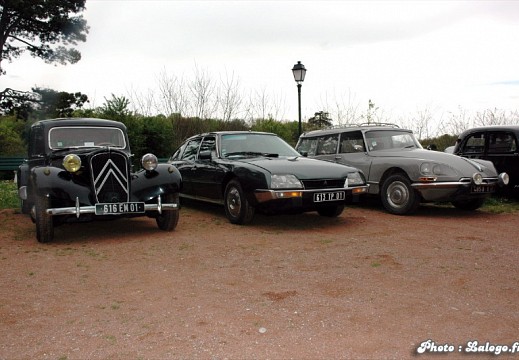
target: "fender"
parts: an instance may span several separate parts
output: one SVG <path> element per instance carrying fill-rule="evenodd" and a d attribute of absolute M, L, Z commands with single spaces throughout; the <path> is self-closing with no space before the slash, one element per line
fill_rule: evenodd
<path fill-rule="evenodd" d="M 145 202 L 155 198 L 162 194 L 180 192 L 182 185 L 182 180 L 181 175 L 177 168 L 170 164 L 158 164 L 157 168 L 152 171 L 147 171 L 143 169 L 133 174 L 131 185 L 131 201 L 143 201 Z"/>
<path fill-rule="evenodd" d="M 74 182 L 72 176 L 65 170 L 60 168 L 49 166 L 44 166 L 40 167 L 36 167 L 31 170 L 31 188 L 30 192 L 34 192 L 34 195 L 47 196 L 51 197 L 51 201 L 57 200 L 74 203 L 75 201 L 75 197 L 78 197 L 81 204 L 85 204 L 92 205 L 93 203 L 90 197 L 91 193 L 91 189 L 90 184 L 81 184 Z M 74 198 L 71 198 L 70 194 L 74 194 Z"/>

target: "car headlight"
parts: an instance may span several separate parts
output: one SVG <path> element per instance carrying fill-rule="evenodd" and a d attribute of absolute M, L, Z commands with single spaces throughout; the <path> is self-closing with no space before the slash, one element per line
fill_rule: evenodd
<path fill-rule="evenodd" d="M 362 176 L 359 172 L 352 172 L 354 173 L 350 173 L 347 175 L 347 179 L 345 182 L 345 187 L 352 186 L 360 185 L 364 185 L 364 180 Z"/>
<path fill-rule="evenodd" d="M 144 169 L 150 171 L 154 170 L 158 165 L 158 160 L 156 156 L 150 153 L 148 153 L 143 156 L 141 160 L 141 163 Z"/>
<path fill-rule="evenodd" d="M 452 176 L 456 175 L 456 172 L 450 167 L 446 165 L 442 164 L 429 162 L 425 162 L 420 165 L 420 172 L 422 175 L 429 176 L 436 176 L 441 175 L 446 176 Z"/>
<path fill-rule="evenodd" d="M 64 157 L 63 161 L 63 165 L 66 170 L 72 173 L 76 172 L 80 169 L 81 165 L 81 160 L 79 156 L 75 154 L 69 154 Z"/>
<path fill-rule="evenodd" d="M 479 173 L 474 173 L 472 177 L 475 185 L 481 185 L 483 182 L 483 178 L 481 174 Z"/>
<path fill-rule="evenodd" d="M 271 176 L 271 189 L 300 189 L 304 188 L 300 180 L 295 176 L 290 174 L 284 175 L 277 175 L 275 174 Z"/>

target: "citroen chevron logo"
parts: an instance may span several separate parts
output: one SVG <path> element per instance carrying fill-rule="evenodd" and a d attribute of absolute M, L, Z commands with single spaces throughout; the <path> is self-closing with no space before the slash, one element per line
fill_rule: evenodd
<path fill-rule="evenodd" d="M 94 179 L 94 185 L 96 193 L 96 196 L 102 191 L 107 181 L 111 178 L 118 182 L 121 187 L 125 192 L 128 196 L 129 191 L 128 187 L 126 174 L 124 174 L 110 158 L 103 167 L 99 173 Z"/>

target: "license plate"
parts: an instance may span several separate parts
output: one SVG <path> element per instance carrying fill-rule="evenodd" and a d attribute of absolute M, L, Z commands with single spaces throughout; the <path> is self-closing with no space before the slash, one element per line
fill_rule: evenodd
<path fill-rule="evenodd" d="M 95 215 L 113 215 L 124 214 L 141 213 L 145 213 L 145 206 L 144 202 L 126 202 L 124 203 L 104 203 L 96 204 L 95 211 Z"/>
<path fill-rule="evenodd" d="M 315 193 L 314 196 L 314 202 L 319 202 L 336 201 L 345 200 L 345 192 L 343 191 L 338 191 L 336 192 Z"/>
<path fill-rule="evenodd" d="M 493 186 L 485 185 L 473 185 L 471 188 L 471 192 L 474 193 L 490 193 L 494 191 L 494 187 Z"/>

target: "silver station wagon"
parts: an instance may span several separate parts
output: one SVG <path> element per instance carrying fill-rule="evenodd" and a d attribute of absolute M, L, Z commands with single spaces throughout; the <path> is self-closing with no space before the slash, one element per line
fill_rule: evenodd
<path fill-rule="evenodd" d="M 478 159 L 469 159 L 445 153 L 423 149 L 411 130 L 402 129 L 394 124 L 365 124 L 308 132 L 301 135 L 296 148 L 302 155 L 332 162 L 340 163 L 355 167 L 363 171 L 370 186 L 369 193 L 380 196 L 383 205 L 388 212 L 401 215 L 413 213 L 421 202 L 451 202 L 455 207 L 466 210 L 474 210 L 481 207 L 486 197 L 495 192 L 497 187 L 508 184 L 508 175 L 504 173 L 498 174 L 492 162 Z"/>

